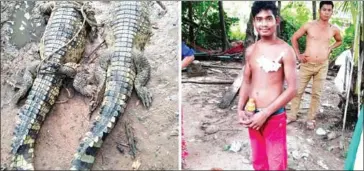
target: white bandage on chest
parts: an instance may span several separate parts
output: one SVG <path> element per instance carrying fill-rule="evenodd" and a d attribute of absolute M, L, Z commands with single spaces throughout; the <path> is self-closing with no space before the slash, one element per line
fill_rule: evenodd
<path fill-rule="evenodd" d="M 279 71 L 277 70 L 281 67 L 281 63 L 280 65 L 279 60 L 283 57 L 285 53 L 283 52 L 282 51 L 280 55 L 277 59 L 273 60 L 267 59 L 263 54 L 260 58 L 256 59 L 257 62 L 260 68 L 261 68 L 266 72 L 268 72 L 266 73 L 273 71 L 271 72 Z"/>

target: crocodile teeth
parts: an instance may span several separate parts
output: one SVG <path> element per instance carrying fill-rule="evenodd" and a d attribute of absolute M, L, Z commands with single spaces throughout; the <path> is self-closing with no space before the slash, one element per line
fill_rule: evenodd
<path fill-rule="evenodd" d="M 115 121 L 115 117 L 112 117 L 111 120 L 112 123 L 116 122 Z"/>

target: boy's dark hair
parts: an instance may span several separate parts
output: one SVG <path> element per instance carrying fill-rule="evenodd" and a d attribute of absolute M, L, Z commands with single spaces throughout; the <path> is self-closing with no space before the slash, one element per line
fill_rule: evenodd
<path fill-rule="evenodd" d="M 252 6 L 251 11 L 253 18 L 262 10 L 271 10 L 274 16 L 277 16 L 278 15 L 278 11 L 277 7 L 275 3 L 275 1 L 255 1 Z"/>
<path fill-rule="evenodd" d="M 321 1 L 319 5 L 319 9 L 321 9 L 323 5 L 331 5 L 333 9 L 334 7 L 333 1 Z"/>

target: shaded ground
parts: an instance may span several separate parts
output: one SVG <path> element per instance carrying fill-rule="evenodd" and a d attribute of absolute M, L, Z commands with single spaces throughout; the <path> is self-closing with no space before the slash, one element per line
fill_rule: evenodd
<path fill-rule="evenodd" d="M 228 109 L 223 109 L 217 108 L 220 100 L 230 85 L 231 84 L 202 84 L 182 83 L 182 100 L 184 115 L 184 128 L 189 154 L 186 160 L 187 165 L 187 169 L 202 169 L 221 168 L 225 170 L 242 169 L 253 169 L 251 162 L 251 151 L 247 128 L 238 125 L 236 107 L 238 99 L 236 98 Z M 340 150 L 339 145 L 340 137 L 329 140 L 313 131 L 306 130 L 304 123 L 310 100 L 310 95 L 306 93 L 303 98 L 304 99 L 301 105 L 301 118 L 295 123 L 290 124 L 287 128 L 288 150 L 289 158 L 288 162 L 289 168 L 298 170 L 317 169 L 322 170 L 343 169 L 345 150 Z M 339 102 L 339 98 L 336 94 L 332 76 L 327 78 L 321 102 L 320 112 L 317 116 L 317 125 L 328 133 L 340 135 L 337 130 L 328 128 L 341 118 L 341 111 L 336 107 Z M 241 70 L 214 68 L 207 68 L 208 75 L 203 77 L 198 77 L 188 78 L 184 72 L 181 80 L 186 80 L 225 81 L 229 80 L 233 81 Z M 204 61 L 203 64 L 211 64 L 232 67 L 242 67 L 241 63 L 225 62 L 210 62 Z M 241 142 L 241 150 L 236 153 L 231 151 L 225 150 L 227 145 L 231 145 L 234 142 Z M 353 131 L 347 131 L 345 134 L 345 141 L 344 146 L 347 148 Z M 311 92 L 310 88 L 306 88 L 307 92 Z M 287 106 L 289 112 L 290 105 Z"/>
<path fill-rule="evenodd" d="M 118 152 L 117 143 L 127 144 L 124 129 L 124 121 L 129 121 L 134 129 L 134 134 L 137 140 L 137 159 L 141 164 L 139 169 L 178 169 L 178 60 L 177 56 L 178 34 L 178 15 L 179 7 L 178 2 L 163 2 L 169 12 L 163 16 L 158 14 L 163 10 L 155 3 L 151 16 L 153 24 L 153 35 L 150 43 L 146 46 L 145 53 L 152 67 L 151 79 L 147 85 L 153 94 L 153 103 L 149 110 L 145 109 L 134 93 L 128 104 L 124 117 L 116 126 L 105 142 L 96 159 L 93 169 L 97 170 L 122 169 L 132 169 L 133 160 L 128 153 L 129 148 L 124 146 L 124 153 Z M 19 107 L 5 103 L 13 96 L 14 92 L 6 82 L 12 79 L 14 73 L 24 67 L 28 62 L 37 59 L 38 41 L 44 30 L 44 19 L 37 14 L 37 10 L 32 10 L 33 2 L 22 2 L 1 2 L 1 134 L 1 165 L 9 165 L 11 160 L 10 151 L 11 140 Z M 46 119 L 40 131 L 35 150 L 35 168 L 43 170 L 50 169 L 69 169 L 71 161 L 81 139 L 88 130 L 97 113 L 96 111 L 90 121 L 87 116 L 88 104 L 89 99 L 76 93 L 74 97 L 65 103 L 55 105 L 53 109 Z M 96 17 L 98 22 L 102 22 L 113 15 L 108 13 L 116 2 L 110 2 L 92 1 L 92 5 L 96 10 Z M 88 56 L 103 39 L 98 39 L 92 44 L 88 44 L 84 56 Z M 105 45 L 89 57 L 93 58 L 102 55 L 105 51 Z M 59 100 L 67 99 L 67 91 L 62 89 Z M 34 25 L 33 31 L 19 29 L 24 21 L 23 27 Z M 12 17 L 16 5 L 22 13 Z M 29 38 L 25 36 L 35 32 L 40 32 Z M 26 18 L 29 14 L 31 22 L 19 18 Z M 12 41 L 17 38 L 20 41 Z"/>

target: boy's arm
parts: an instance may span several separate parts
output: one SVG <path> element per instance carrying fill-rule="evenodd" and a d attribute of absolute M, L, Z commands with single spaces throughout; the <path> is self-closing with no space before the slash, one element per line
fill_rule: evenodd
<path fill-rule="evenodd" d="M 294 33 L 291 39 L 292 46 L 294 51 L 295 51 L 296 56 L 299 57 L 300 54 L 298 40 L 307 32 L 309 25 L 309 23 L 307 23 L 304 25 L 298 30 Z"/>
<path fill-rule="evenodd" d="M 297 92 L 297 85 L 296 62 L 296 58 L 294 57 L 294 53 L 291 47 L 289 47 L 287 55 L 283 58 L 283 66 L 285 78 L 286 81 L 288 86 L 286 90 L 272 103 L 265 109 L 264 114 L 268 117 L 273 113 L 280 108 L 285 106 L 292 99 L 293 99 Z"/>
<path fill-rule="evenodd" d="M 244 110 L 244 108 L 248 98 L 248 93 L 250 88 L 251 80 L 251 68 L 249 64 L 249 59 L 252 53 L 252 49 L 254 45 L 252 45 L 246 49 L 245 62 L 246 60 L 243 72 L 243 78 L 241 86 L 239 91 L 239 95 L 238 110 Z"/>
<path fill-rule="evenodd" d="M 183 58 L 182 61 L 181 69 L 183 69 L 188 66 L 193 62 L 195 58 L 194 55 L 195 51 L 191 48 L 187 46 L 183 41 L 182 43 L 182 50 L 181 48 L 182 58 Z"/>
<path fill-rule="evenodd" d="M 250 87 L 251 81 L 251 77 L 250 79 L 251 73 L 250 67 L 248 63 L 246 63 L 244 67 L 243 74 L 243 78 L 241 86 L 239 91 L 239 95 L 238 110 L 244 110 L 245 105 L 248 99 L 248 92 Z"/>
<path fill-rule="evenodd" d="M 336 42 L 332 45 L 329 47 L 329 54 L 332 50 L 333 49 L 341 45 L 342 43 L 342 37 L 340 33 L 340 30 L 336 27 L 335 26 L 334 34 L 334 38 Z"/>
<path fill-rule="evenodd" d="M 191 56 L 187 56 L 183 59 L 181 69 L 183 69 L 190 65 L 194 60 L 194 56 L 193 55 Z"/>

